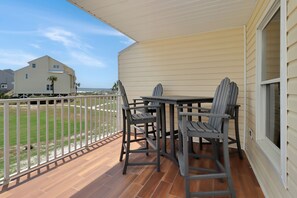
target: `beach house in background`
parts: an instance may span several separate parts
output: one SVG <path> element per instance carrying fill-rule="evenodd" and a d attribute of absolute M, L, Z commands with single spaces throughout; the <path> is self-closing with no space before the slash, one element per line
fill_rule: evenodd
<path fill-rule="evenodd" d="M 48 79 L 51 75 L 57 77 L 57 81 L 55 81 L 54 86 L 54 91 L 55 95 L 71 95 L 75 93 L 75 83 L 76 79 L 74 70 L 62 63 L 46 55 L 42 57 L 36 59 L 29 62 L 28 61 L 29 65 L 25 67 L 15 71 L 15 75 L 14 76 L 15 80 L 14 91 L 14 96 L 19 97 L 27 97 L 33 95 L 50 95 L 53 93 L 51 83 Z"/>
<path fill-rule="evenodd" d="M 0 93 L 5 93 L 13 89 L 14 73 L 14 71 L 10 69 L 6 69 L 4 70 L 0 70 Z"/>

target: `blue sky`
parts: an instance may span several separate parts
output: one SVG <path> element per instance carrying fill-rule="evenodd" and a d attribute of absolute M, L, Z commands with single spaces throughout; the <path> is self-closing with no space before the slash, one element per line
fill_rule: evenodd
<path fill-rule="evenodd" d="M 0 7 L 0 69 L 11 69 L 16 70 L 28 65 L 27 62 L 36 58 L 47 55 L 73 68 L 76 73 L 77 81 L 81 83 L 81 87 L 96 88 L 110 88 L 117 79 L 118 75 L 117 60 L 118 52 L 135 42 L 134 41 L 78 8 L 71 4 L 65 0 L 1 0 Z"/>

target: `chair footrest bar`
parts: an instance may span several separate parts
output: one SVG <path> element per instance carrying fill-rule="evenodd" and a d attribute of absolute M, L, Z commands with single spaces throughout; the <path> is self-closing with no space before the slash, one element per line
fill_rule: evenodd
<path fill-rule="evenodd" d="M 149 153 L 156 152 L 158 151 L 150 149 L 148 150 L 140 149 L 138 150 L 130 150 L 129 154 L 130 153 Z"/>
<path fill-rule="evenodd" d="M 190 165 L 189 169 L 192 170 L 194 170 L 204 172 L 213 173 L 217 173 L 218 171 L 214 169 L 205 168 L 195 167 L 191 167 Z"/>
<path fill-rule="evenodd" d="M 195 197 L 199 197 L 208 196 L 206 197 L 213 196 L 225 196 L 231 194 L 230 192 L 226 190 L 227 191 L 215 191 L 199 192 L 191 192 L 190 195 Z"/>
<path fill-rule="evenodd" d="M 195 175 L 189 176 L 189 179 L 194 180 L 198 180 L 213 179 L 217 179 L 226 178 L 227 176 L 227 174 L 225 173 L 211 173 L 213 174 L 209 174 Z"/>
<path fill-rule="evenodd" d="M 128 163 L 128 166 L 133 166 L 146 165 L 157 165 L 157 163 L 155 162 L 135 162 L 131 163 Z"/>

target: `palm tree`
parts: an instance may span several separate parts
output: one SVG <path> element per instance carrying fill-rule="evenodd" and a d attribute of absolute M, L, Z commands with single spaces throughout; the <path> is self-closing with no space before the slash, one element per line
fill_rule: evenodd
<path fill-rule="evenodd" d="M 77 90 L 79 86 L 80 88 L 80 83 L 75 83 L 76 94 L 77 96 Z"/>
<path fill-rule="evenodd" d="M 117 91 L 118 89 L 118 85 L 116 81 L 112 87 L 112 91 Z"/>
<path fill-rule="evenodd" d="M 58 78 L 55 76 L 49 76 L 47 80 L 50 81 L 51 81 L 52 95 L 54 95 L 54 84 L 56 80 L 57 82 Z"/>

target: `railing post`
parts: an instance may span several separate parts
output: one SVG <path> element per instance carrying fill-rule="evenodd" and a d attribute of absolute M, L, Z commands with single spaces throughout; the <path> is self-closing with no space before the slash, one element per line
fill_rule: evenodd
<path fill-rule="evenodd" d="M 10 179 L 10 169 L 9 152 L 10 148 L 9 141 L 9 103 L 5 102 L 4 105 L 4 179 L 3 183 L 6 184 L 8 184 Z"/>

